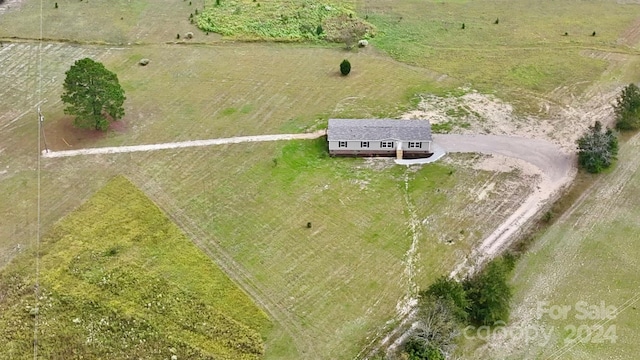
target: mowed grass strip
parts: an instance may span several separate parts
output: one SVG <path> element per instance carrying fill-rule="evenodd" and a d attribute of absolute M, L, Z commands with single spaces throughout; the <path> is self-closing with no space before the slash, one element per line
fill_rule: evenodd
<path fill-rule="evenodd" d="M 181 358 L 224 359 L 256 359 L 262 356 L 264 349 L 261 333 L 266 335 L 271 327 L 269 319 L 215 264 L 196 248 L 164 214 L 125 178 L 116 177 L 79 209 L 61 221 L 43 240 L 40 255 L 40 288 L 39 309 L 34 308 L 33 291 L 36 253 L 30 251 L 19 257 L 0 273 L 1 298 L 0 339 L 3 351 L 0 357 L 10 359 L 29 357 L 33 350 L 33 324 L 36 313 L 38 324 L 38 355 L 50 358 L 89 357 L 141 358 L 177 356 Z"/>
<path fill-rule="evenodd" d="M 607 66 L 605 61 L 583 57 L 581 49 L 594 49 L 618 51 L 634 51 L 619 39 L 637 17 L 637 5 L 617 3 L 603 0 L 548 2 L 516 1 L 506 2 L 490 0 L 474 1 L 425 1 L 409 0 L 403 1 L 371 0 L 359 4 L 358 13 L 379 28 L 379 34 L 372 42 L 398 60 L 425 67 L 457 79 L 462 83 L 486 92 L 498 91 L 500 95 L 527 109 L 527 100 L 520 99 L 528 92 L 543 96 L 560 86 L 582 84 L 574 89 L 574 95 L 578 95 L 599 77 Z"/>

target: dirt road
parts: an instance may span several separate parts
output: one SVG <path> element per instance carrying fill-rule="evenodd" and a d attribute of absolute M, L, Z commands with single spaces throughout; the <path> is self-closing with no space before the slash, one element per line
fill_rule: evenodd
<path fill-rule="evenodd" d="M 470 262 L 480 263 L 498 254 L 500 250 L 505 248 L 513 237 L 529 219 L 533 216 L 556 194 L 563 188 L 570 184 L 575 174 L 575 155 L 565 153 L 560 147 L 548 141 L 507 136 L 489 135 L 471 135 L 442 134 L 434 136 L 434 141 L 447 152 L 471 152 L 504 156 L 523 160 L 537 168 L 542 177 L 541 181 L 527 200 L 492 233 L 487 237 L 475 251 Z M 453 275 L 465 270 L 468 264 L 462 264 L 454 270 Z"/>

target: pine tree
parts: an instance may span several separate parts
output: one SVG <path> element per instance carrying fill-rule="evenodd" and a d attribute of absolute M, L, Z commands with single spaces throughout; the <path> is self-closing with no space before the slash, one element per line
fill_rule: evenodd
<path fill-rule="evenodd" d="M 640 128 L 640 89 L 634 84 L 630 84 L 623 89 L 614 106 L 614 111 L 616 119 L 616 128 L 619 130 L 635 130 Z"/>

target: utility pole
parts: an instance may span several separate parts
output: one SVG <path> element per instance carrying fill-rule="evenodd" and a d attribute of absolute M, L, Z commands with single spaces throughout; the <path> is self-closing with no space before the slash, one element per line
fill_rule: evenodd
<path fill-rule="evenodd" d="M 41 133 L 42 133 L 43 141 L 44 141 L 45 153 L 48 153 L 49 151 L 47 145 L 46 138 L 44 130 L 43 121 L 44 123 L 44 117 L 41 112 L 40 106 L 38 106 L 39 125 Z"/>

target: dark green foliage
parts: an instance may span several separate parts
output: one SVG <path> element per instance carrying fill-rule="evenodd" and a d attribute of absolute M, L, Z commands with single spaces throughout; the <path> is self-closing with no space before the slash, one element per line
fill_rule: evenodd
<path fill-rule="evenodd" d="M 58 9 L 59 7 L 57 1 L 54 6 L 55 9 Z"/>
<path fill-rule="evenodd" d="M 619 130 L 636 130 L 640 128 L 640 89 L 634 84 L 630 84 L 624 88 L 619 96 L 615 105 L 614 106 L 614 111 L 616 119 L 616 128 Z"/>
<path fill-rule="evenodd" d="M 215 3 L 216 6 L 220 6 L 221 5 L 221 1 L 220 0 L 216 0 Z"/>
<path fill-rule="evenodd" d="M 436 348 L 430 345 L 426 345 L 422 342 L 415 338 L 411 338 L 405 345 L 405 351 L 408 356 L 408 360 L 445 360 L 444 355 Z"/>
<path fill-rule="evenodd" d="M 343 76 L 345 76 L 349 74 L 351 70 L 351 65 L 349 61 L 345 59 L 345 60 L 342 61 L 340 65 L 340 71 Z"/>
<path fill-rule="evenodd" d="M 198 9 L 195 9 L 195 15 L 198 15 Z"/>
<path fill-rule="evenodd" d="M 108 130 L 109 124 L 106 114 L 115 121 L 124 116 L 123 104 L 125 100 L 124 91 L 120 85 L 116 74 L 106 69 L 103 64 L 88 58 L 84 58 L 75 62 L 67 72 L 63 87 L 64 91 L 61 98 L 66 105 L 64 109 L 65 114 L 75 115 L 74 125 L 81 128 L 93 128 L 97 130 Z"/>
<path fill-rule="evenodd" d="M 461 29 L 465 29 L 466 28 L 465 23 L 462 23 Z"/>
<path fill-rule="evenodd" d="M 501 258 L 490 262 L 483 270 L 472 277 L 464 280 L 463 285 L 470 305 L 468 313 L 470 322 L 479 325 L 493 325 L 500 321 L 504 322 L 508 321 L 512 292 L 507 282 L 508 276 L 514 266 L 514 258 Z"/>
<path fill-rule="evenodd" d="M 580 167 L 591 173 L 598 173 L 611 166 L 618 152 L 618 141 L 617 137 L 612 130 L 607 128 L 604 132 L 600 122 L 596 121 L 577 142 L 578 146 L 578 160 Z"/>
<path fill-rule="evenodd" d="M 176 40 L 177 38 L 179 41 L 180 37 L 180 35 L 179 32 L 176 36 Z"/>
<path fill-rule="evenodd" d="M 449 307 L 453 315 L 461 322 L 465 322 L 468 318 L 467 309 L 469 307 L 469 303 L 466 297 L 465 291 L 461 283 L 453 279 L 443 276 L 437 280 L 426 290 L 421 293 L 420 296 L 422 298 L 430 296 L 434 298 L 439 299 L 446 303 Z"/>
<path fill-rule="evenodd" d="M 316 29 L 316 35 L 319 36 L 324 32 L 324 31 L 321 25 L 318 25 Z"/>
<path fill-rule="evenodd" d="M 596 32 L 594 31 L 591 36 L 595 37 L 596 36 Z"/>
<path fill-rule="evenodd" d="M 494 24 L 499 24 L 499 18 L 497 18 L 494 22 Z"/>

